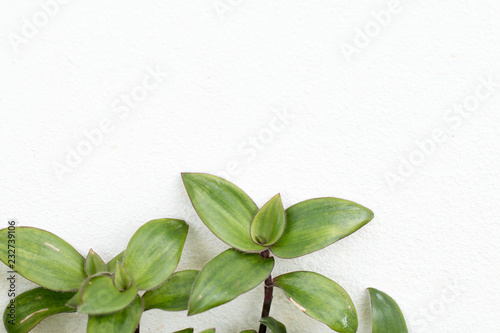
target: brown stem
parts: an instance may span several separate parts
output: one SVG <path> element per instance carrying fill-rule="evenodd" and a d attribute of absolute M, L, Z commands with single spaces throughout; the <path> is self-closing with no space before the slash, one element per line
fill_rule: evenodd
<path fill-rule="evenodd" d="M 264 299 L 262 310 L 261 318 L 269 317 L 273 296 L 273 280 L 271 274 L 266 278 L 264 285 L 265 290 Z M 266 325 L 262 324 L 260 324 L 259 331 L 259 333 L 266 333 L 267 327 Z M 269 250 L 264 250 L 266 251 L 261 252 L 261 256 L 264 258 L 269 258 L 270 254 Z"/>

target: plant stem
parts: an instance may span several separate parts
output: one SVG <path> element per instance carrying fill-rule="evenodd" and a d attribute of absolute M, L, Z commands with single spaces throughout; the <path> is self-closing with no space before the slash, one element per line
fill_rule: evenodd
<path fill-rule="evenodd" d="M 271 274 L 266 278 L 264 285 L 265 291 L 263 304 L 261 318 L 269 317 L 273 296 L 273 280 Z M 270 256 L 270 251 L 268 250 L 266 250 L 260 253 L 263 258 L 269 258 Z M 260 324 L 259 331 L 259 333 L 266 333 L 267 327 L 266 325 L 262 324 Z"/>

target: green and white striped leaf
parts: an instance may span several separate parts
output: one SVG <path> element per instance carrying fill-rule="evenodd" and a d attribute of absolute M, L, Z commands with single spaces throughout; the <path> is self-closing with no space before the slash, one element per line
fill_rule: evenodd
<path fill-rule="evenodd" d="M 217 256 L 205 265 L 196 279 L 190 299 L 188 315 L 198 314 L 228 302 L 240 295 L 256 287 L 268 277 L 274 266 L 274 258 L 264 258 L 257 254 L 244 253 L 233 249 L 228 249 Z"/>
<path fill-rule="evenodd" d="M 240 333 L 258 333 L 254 330 L 243 330 L 245 331 L 241 331 Z"/>
<path fill-rule="evenodd" d="M 157 219 L 149 222 L 140 227 L 132 237 L 126 249 L 123 266 L 130 275 L 135 285 L 142 290 L 147 290 L 155 288 L 164 282 L 173 273 L 179 262 L 188 231 L 188 226 L 183 220 L 169 219 Z"/>
<path fill-rule="evenodd" d="M 282 289 L 291 302 L 298 308 L 307 315 L 324 323 L 333 330 L 342 333 L 353 333 L 357 331 L 358 322 L 356 310 L 351 299 L 345 290 L 335 282 L 317 273 L 311 272 L 299 271 L 278 276 L 274 279 L 273 284 Z"/>
<path fill-rule="evenodd" d="M 213 329 L 208 329 L 201 332 L 199 333 L 214 333 L 216 332 L 215 328 L 211 328 Z"/>
<path fill-rule="evenodd" d="M 333 198 L 321 198 L 304 201 L 290 207 L 286 211 L 286 227 L 284 232 L 280 239 L 271 247 L 272 252 L 277 256 L 283 258 L 295 258 L 321 249 L 353 233 L 369 222 L 374 217 L 373 212 L 366 208 L 353 202 L 341 199 Z"/>
<path fill-rule="evenodd" d="M 53 315 L 66 312 L 74 312 L 77 310 L 65 305 L 68 300 L 72 298 L 75 292 L 58 292 L 39 287 L 21 294 L 14 299 L 15 308 L 11 306 L 12 302 L 8 304 L 4 312 L 3 319 L 5 328 L 8 333 L 27 333 L 41 321 L 46 318 Z"/>
<path fill-rule="evenodd" d="M 266 247 L 271 245 L 278 241 L 285 229 L 285 214 L 280 194 L 277 194 L 262 207 L 256 214 L 253 219 L 250 232 L 252 239 L 255 243 Z"/>
<path fill-rule="evenodd" d="M 0 230 L 0 260 L 27 279 L 44 287 L 50 289 L 57 291 L 69 291 L 78 289 L 87 276 L 84 269 L 85 259 L 69 244 L 57 236 L 44 230 L 28 227 L 16 227 L 14 236 L 9 236 L 9 229 L 4 229 Z"/>
<path fill-rule="evenodd" d="M 89 318 L 87 328 L 87 333 L 134 333 L 139 324 L 143 309 L 142 299 L 137 295 L 134 300 L 125 308 L 117 312 L 106 315 L 90 315 Z"/>
<path fill-rule="evenodd" d="M 174 332 L 175 333 L 193 333 L 194 331 L 194 329 L 192 328 L 188 328 L 186 329 Z"/>
<path fill-rule="evenodd" d="M 107 272 L 107 267 L 105 263 L 97 253 L 92 250 L 94 249 L 90 249 L 85 262 L 85 270 L 88 276 L 90 276 L 101 273 Z"/>
<path fill-rule="evenodd" d="M 190 296 L 193 285 L 198 275 L 199 271 L 195 270 L 186 270 L 175 273 L 169 277 L 167 281 L 159 287 L 155 289 L 146 292 L 143 296 L 145 311 L 156 308 L 167 311 L 178 311 L 187 310 Z"/>
<path fill-rule="evenodd" d="M 219 238 L 230 246 L 245 252 L 258 252 L 264 250 L 265 247 L 255 244 L 250 236 L 250 228 L 252 220 L 258 208 L 249 196 L 239 188 L 227 180 L 211 175 L 199 173 L 183 173 L 182 178 L 187 192 L 196 211 L 200 218 L 211 231 Z"/>
<path fill-rule="evenodd" d="M 271 317 L 264 317 L 266 318 L 261 318 L 260 323 L 261 323 L 268 327 L 272 332 L 273 333 L 287 333 L 286 327 L 282 323 Z"/>
<path fill-rule="evenodd" d="M 86 285 L 80 290 L 83 303 L 78 306 L 78 312 L 82 313 L 99 315 L 104 314 L 110 314 L 123 309 L 129 305 L 134 299 L 138 291 L 137 287 L 133 284 L 128 290 L 121 292 L 115 287 L 113 277 L 106 275 L 102 275 L 89 278 Z"/>
<path fill-rule="evenodd" d="M 369 294 L 370 294 L 373 322 L 372 333 L 407 333 L 408 331 L 404 317 L 397 303 L 388 295 L 374 288 L 368 288 Z"/>

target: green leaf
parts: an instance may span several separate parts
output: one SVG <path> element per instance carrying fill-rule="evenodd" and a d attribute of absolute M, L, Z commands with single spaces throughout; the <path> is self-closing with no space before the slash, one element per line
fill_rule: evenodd
<path fill-rule="evenodd" d="M 213 329 L 208 329 L 201 332 L 199 333 L 214 333 L 216 332 L 215 328 L 211 328 Z"/>
<path fill-rule="evenodd" d="M 240 333 L 258 333 L 254 330 L 243 330 L 245 331 L 241 331 Z"/>
<path fill-rule="evenodd" d="M 194 329 L 192 328 L 188 328 L 186 329 L 174 332 L 175 333 L 193 333 L 194 331 Z"/>
<path fill-rule="evenodd" d="M 138 296 L 126 307 L 118 312 L 106 315 L 90 315 L 89 318 L 87 328 L 87 333 L 134 333 L 139 324 L 143 309 L 142 299 Z"/>
<path fill-rule="evenodd" d="M 81 290 L 78 290 L 74 295 L 74 296 L 67 301 L 66 305 L 73 308 L 77 308 L 80 304 L 83 304 L 83 300 L 81 294 Z M 85 285 L 85 282 L 84 283 Z M 76 312 L 76 309 L 75 310 Z"/>
<path fill-rule="evenodd" d="M 45 318 L 59 313 L 68 312 L 75 312 L 75 309 L 65 305 L 68 300 L 74 296 L 75 292 L 58 292 L 39 287 L 28 291 L 19 295 L 6 306 L 3 317 L 4 325 L 8 333 L 24 333 L 29 331 Z"/>
<path fill-rule="evenodd" d="M 275 243 L 282 235 L 285 229 L 285 214 L 280 194 L 277 194 L 262 207 L 255 215 L 252 222 L 250 232 L 252 239 L 255 243 L 266 247 Z"/>
<path fill-rule="evenodd" d="M 394 299 L 388 295 L 374 288 L 368 288 L 370 296 L 371 302 L 373 320 L 372 333 L 407 333 L 408 331 L 403 314 Z"/>
<path fill-rule="evenodd" d="M 130 275 L 133 281 L 139 289 L 146 290 L 152 289 L 158 286 L 162 283 L 173 273 L 179 262 L 188 231 L 188 226 L 183 220 L 167 219 L 157 219 L 149 222 L 140 227 L 132 237 L 127 247 L 124 260 L 124 267 Z"/>
<path fill-rule="evenodd" d="M 58 291 L 64 291 L 77 290 L 85 279 L 86 275 L 84 270 L 85 260 L 72 246 L 57 236 L 51 233 L 40 229 L 28 227 L 15 227 L 15 233 L 6 229 L 0 230 L 0 260 L 27 279 L 46 288 Z"/>
<path fill-rule="evenodd" d="M 195 270 L 187 270 L 175 273 L 163 284 L 158 288 L 146 292 L 143 296 L 145 311 L 155 308 L 167 311 L 178 311 L 187 310 L 190 296 L 193 285 L 198 275 L 199 271 Z"/>
<path fill-rule="evenodd" d="M 286 327 L 280 322 L 271 317 L 260 318 L 260 323 L 264 324 L 266 326 L 274 333 L 287 333 Z"/>
<path fill-rule="evenodd" d="M 82 288 L 83 292 L 81 291 L 83 303 L 78 306 L 78 312 L 89 314 L 109 314 L 123 309 L 133 301 L 138 291 L 137 287 L 133 284 L 128 290 L 121 292 L 116 288 L 112 277 L 107 275 L 102 275 L 89 278 L 86 285 Z"/>
<path fill-rule="evenodd" d="M 286 211 L 286 227 L 282 236 L 271 248 L 272 252 L 277 256 L 283 258 L 295 258 L 321 249 L 347 236 L 361 228 L 373 218 L 373 212 L 366 208 L 353 202 L 341 199 L 333 198 L 320 198 L 304 201 L 290 207 Z"/>
<path fill-rule="evenodd" d="M 105 263 L 97 253 L 92 250 L 94 249 L 90 249 L 85 262 L 85 270 L 88 276 L 91 276 L 96 274 L 101 273 L 107 272 L 107 267 Z"/>
<path fill-rule="evenodd" d="M 123 267 L 121 263 L 117 262 L 115 270 L 114 281 L 116 287 L 121 291 L 127 290 L 132 284 L 132 281 L 129 274 L 128 273 Z"/>
<path fill-rule="evenodd" d="M 116 268 L 116 263 L 119 262 L 123 265 L 125 251 L 123 251 L 120 253 L 112 259 L 107 263 L 108 271 L 110 272 L 114 272 Z"/>
<path fill-rule="evenodd" d="M 312 272 L 298 271 L 279 276 L 274 279 L 273 284 L 283 290 L 291 302 L 307 315 L 324 323 L 334 330 L 341 333 L 353 333 L 357 331 L 358 322 L 356 310 L 351 299 L 345 290 L 335 282 L 317 273 Z"/>
<path fill-rule="evenodd" d="M 192 315 L 200 313 L 230 301 L 240 295 L 254 288 L 267 278 L 271 272 L 274 266 L 274 258 L 264 258 L 257 254 L 253 254 L 243 253 L 234 249 L 228 249 L 217 256 L 205 265 L 196 279 L 190 299 L 188 315 Z"/>
<path fill-rule="evenodd" d="M 212 175 L 197 173 L 183 173 L 182 178 L 187 192 L 196 211 L 201 219 L 212 232 L 224 242 L 233 247 L 245 252 L 258 252 L 266 248 L 254 243 L 250 236 L 250 228 L 253 217 L 258 210 L 256 204 L 239 188 L 230 182 L 221 178 Z"/>

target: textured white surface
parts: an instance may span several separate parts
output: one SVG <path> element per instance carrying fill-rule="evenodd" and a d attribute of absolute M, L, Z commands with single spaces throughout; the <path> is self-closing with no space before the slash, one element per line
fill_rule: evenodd
<path fill-rule="evenodd" d="M 500 1 L 324 1 L 247 1 L 235 0 L 181 1 L 74 1 L 46 8 L 54 14 L 44 17 L 42 5 L 50 0 L 16 2 L 0 0 L 0 216 L 6 228 L 8 218 L 16 217 L 21 225 L 44 228 L 64 238 L 83 254 L 91 247 L 108 260 L 122 250 L 137 227 L 149 220 L 162 217 L 183 218 L 192 226 L 180 267 L 197 269 L 226 247 L 208 231 L 194 213 L 180 180 L 181 171 L 199 171 L 226 175 L 250 194 L 260 206 L 279 191 L 286 205 L 317 196 L 335 196 L 356 201 L 372 209 L 377 217 L 359 232 L 323 250 L 296 260 L 278 260 L 276 273 L 311 269 L 338 281 L 352 295 L 360 317 L 360 332 L 370 332 L 367 287 L 375 287 L 392 295 L 404 310 L 411 332 L 498 332 L 499 302 L 499 208 L 500 48 Z M 142 332 L 170 332 L 191 326 L 199 330 L 215 326 L 222 333 L 257 327 L 263 293 L 262 286 L 230 303 L 189 319 L 183 313 L 147 312 L 142 319 Z M 277 291 L 271 314 L 288 325 L 290 332 L 330 332 L 327 327 L 302 314 Z M 64 314 L 45 321 L 33 332 L 85 332 L 86 316 Z M 129 93 L 141 94 L 144 83 L 150 86 L 143 101 L 130 108 L 123 101 Z M 0 307 L 7 305 L 6 267 L 0 267 Z M 101 140 L 89 147 L 84 131 L 108 130 Z M 436 149 L 425 155 L 418 147 L 425 140 L 433 140 Z M 80 159 L 67 155 L 79 148 L 92 151 Z M 437 143 L 434 138 L 439 128 L 445 132 L 445 142 Z M 33 284 L 18 280 L 18 291 L 33 288 Z M 147 70 L 159 68 L 158 85 Z M 294 119 L 274 119 L 286 110 Z M 68 167 L 59 178 L 54 165 Z M 358 29 L 368 29 L 371 37 L 361 36 Z M 344 51 L 350 47 L 356 53 L 348 58 Z M 459 113 L 456 104 L 473 111 Z M 30 29 L 34 17 L 40 28 Z M 377 18 L 385 25 L 377 31 Z M 386 9 L 385 16 L 372 14 Z"/>

